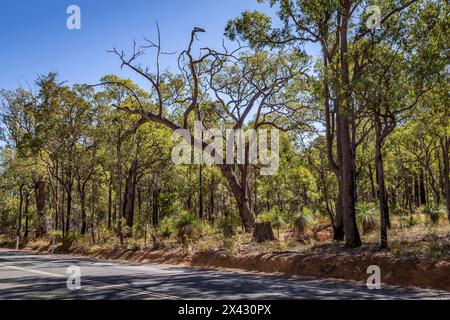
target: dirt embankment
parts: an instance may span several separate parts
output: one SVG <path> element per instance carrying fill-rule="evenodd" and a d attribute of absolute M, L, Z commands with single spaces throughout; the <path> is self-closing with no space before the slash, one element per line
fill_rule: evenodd
<path fill-rule="evenodd" d="M 108 260 L 125 260 L 146 263 L 163 263 L 206 268 L 237 269 L 246 271 L 309 277 L 352 280 L 365 282 L 370 275 L 367 272 L 367 268 L 372 265 L 380 266 L 383 284 L 438 289 L 450 291 L 450 261 L 435 261 L 423 259 L 407 258 L 396 258 L 387 253 L 375 253 L 363 254 L 359 253 L 319 254 L 301 254 L 293 252 L 276 252 L 264 254 L 244 254 L 232 257 L 222 250 L 214 250 L 205 252 L 189 253 L 179 250 L 160 250 L 155 251 L 139 249 L 132 250 L 126 249 L 112 249 L 90 248 L 73 246 L 69 249 L 57 248 L 54 253 L 61 253 L 81 255 Z M 50 246 L 43 246 L 31 245 L 25 249 L 40 252 L 51 252 Z"/>

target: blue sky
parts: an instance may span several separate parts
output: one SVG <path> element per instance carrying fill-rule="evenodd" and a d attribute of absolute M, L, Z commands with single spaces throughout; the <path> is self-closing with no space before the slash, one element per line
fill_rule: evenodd
<path fill-rule="evenodd" d="M 105 51 L 115 46 L 126 51 L 131 47 L 133 39 L 141 40 L 143 35 L 156 39 L 155 21 L 159 21 L 164 49 L 168 51 L 177 51 L 185 48 L 193 26 L 204 27 L 208 33 L 201 35 L 201 46 L 218 47 L 222 44 L 224 28 L 228 19 L 237 16 L 245 9 L 259 9 L 269 13 L 274 13 L 267 5 L 258 4 L 256 0 L 138 0 L 15 0 L 2 2 L 2 8 L 0 12 L 0 39 L 2 46 L 0 53 L 0 88 L 11 89 L 35 80 L 38 75 L 53 71 L 59 73 L 61 80 L 67 80 L 71 83 L 96 83 L 102 75 L 114 73 L 124 76 L 131 76 L 131 72 L 121 71 L 117 58 Z M 81 8 L 82 18 L 82 30 L 70 30 L 66 29 L 67 7 L 74 4 Z M 176 60 L 175 56 L 165 58 L 168 66 Z M 150 65 L 154 62 L 148 57 Z"/>

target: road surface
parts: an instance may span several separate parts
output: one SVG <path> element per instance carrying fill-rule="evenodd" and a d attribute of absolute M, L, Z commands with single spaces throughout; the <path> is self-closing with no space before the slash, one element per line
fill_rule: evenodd
<path fill-rule="evenodd" d="M 143 264 L 118 261 L 102 261 L 88 258 L 60 255 L 37 254 L 0 249 L 0 299 L 13 300 L 21 299 L 34 300 L 38 299 L 81 300 L 111 299 L 116 300 L 128 299 L 137 300 L 149 299 L 153 300 L 204 299 L 224 300 L 235 299 L 450 299 L 450 292 L 384 287 L 380 290 L 370 290 L 363 284 L 353 282 L 301 279 L 303 278 L 253 274 L 248 273 L 197 269 L 161 264 Z M 77 266 L 81 272 L 81 290 L 69 290 L 67 284 L 68 274 L 66 273 L 69 266 Z"/>

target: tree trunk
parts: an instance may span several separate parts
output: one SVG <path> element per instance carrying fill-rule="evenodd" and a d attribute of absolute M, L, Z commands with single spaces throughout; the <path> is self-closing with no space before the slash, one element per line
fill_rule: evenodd
<path fill-rule="evenodd" d="M 255 226 L 253 234 L 253 240 L 258 243 L 262 243 L 266 241 L 271 241 L 276 240 L 276 239 L 273 232 L 272 227 L 270 222 L 266 222 L 262 223 L 256 223 Z"/>
<path fill-rule="evenodd" d="M 155 183 L 152 194 L 152 224 L 155 229 L 158 226 L 159 222 L 159 191 L 160 191 L 157 185 Z"/>
<path fill-rule="evenodd" d="M 343 206 L 342 208 L 342 183 L 340 182 L 338 184 L 339 191 L 338 192 L 338 197 L 336 201 L 336 215 L 334 228 L 334 237 L 333 237 L 335 241 L 343 241 L 345 236 L 344 231 Z M 340 177 L 339 180 L 340 181 Z"/>
<path fill-rule="evenodd" d="M 203 198 L 203 166 L 201 163 L 199 166 L 199 219 L 203 219 L 204 217 Z"/>
<path fill-rule="evenodd" d="M 138 161 L 134 160 L 128 172 L 128 177 L 127 175 L 125 190 L 123 208 L 123 216 L 129 229 L 127 236 L 131 236 L 132 229 L 134 220 L 135 198 L 136 191 L 137 177 Z"/>
<path fill-rule="evenodd" d="M 384 166 L 382 154 L 382 126 L 379 115 L 375 115 L 375 131 L 376 135 L 375 150 L 375 164 L 376 174 L 378 186 L 378 193 L 380 208 L 380 229 L 381 241 L 380 246 L 383 250 L 388 248 L 388 236 L 387 232 L 389 217 L 389 208 L 387 194 L 385 184 L 384 170 Z"/>
<path fill-rule="evenodd" d="M 248 190 L 248 182 L 245 183 L 245 185 L 241 185 L 239 181 L 235 171 L 231 165 L 219 165 L 220 168 L 229 185 L 237 203 L 240 215 L 246 232 L 252 232 L 255 226 L 255 219 L 253 213 L 251 209 L 251 200 L 247 192 Z"/>
<path fill-rule="evenodd" d="M 427 203 L 427 199 L 425 186 L 425 182 L 424 173 L 422 168 L 419 168 L 419 182 L 420 200 L 420 205 L 426 205 Z M 420 164 L 419 165 L 420 167 Z"/>
<path fill-rule="evenodd" d="M 110 181 L 108 187 L 108 209 L 107 224 L 108 230 L 111 230 L 112 226 L 112 178 L 111 176 Z"/>
<path fill-rule="evenodd" d="M 340 133 L 342 148 L 342 163 L 340 164 L 342 168 L 342 203 L 344 223 L 344 229 L 346 244 L 349 247 L 354 248 L 362 245 L 356 222 L 355 205 L 355 179 L 354 164 L 355 158 L 353 152 L 352 140 L 350 135 L 352 111 L 350 104 L 351 97 L 350 90 L 350 70 L 348 60 L 348 27 L 350 20 L 351 4 L 351 0 L 345 0 L 341 2 L 342 8 L 341 12 L 342 22 L 340 32 L 341 48 L 340 46 L 341 61 L 342 83 L 344 87 L 344 91 L 342 94 L 340 116 Z"/>
<path fill-rule="evenodd" d="M 118 196 L 119 200 L 118 225 L 118 234 L 120 239 L 120 243 L 122 246 L 123 242 L 122 223 L 122 212 L 121 212 L 123 205 L 122 195 L 123 183 L 123 176 L 122 178 L 123 173 L 122 170 L 123 170 L 122 166 L 121 153 L 121 133 L 118 134 L 117 151 L 117 163 L 118 185 Z"/>
<path fill-rule="evenodd" d="M 35 183 L 35 191 L 36 207 L 37 219 L 36 238 L 40 238 L 45 235 L 46 231 L 45 211 L 46 195 L 45 189 L 46 187 L 46 182 L 45 177 L 41 176 Z"/>
<path fill-rule="evenodd" d="M 69 235 L 71 226 L 71 218 L 72 200 L 72 186 L 69 182 L 69 184 L 66 191 L 67 191 L 67 198 L 66 219 L 65 234 L 68 235 Z"/>
<path fill-rule="evenodd" d="M 443 155 L 443 163 L 444 167 L 443 174 L 443 182 L 445 190 L 446 198 L 446 207 L 448 215 L 448 219 L 450 223 L 450 180 L 449 182 L 450 166 L 449 156 L 450 150 L 450 138 L 446 138 L 448 139 L 443 139 L 441 140 L 441 144 Z"/>
<path fill-rule="evenodd" d="M 84 190 L 80 192 L 80 198 L 81 216 L 82 224 L 80 232 L 83 235 L 85 235 L 87 230 L 87 225 L 86 206 L 86 198 Z"/>
<path fill-rule="evenodd" d="M 438 184 L 435 177 L 432 169 L 429 162 L 428 162 L 426 166 L 426 171 L 427 169 L 430 185 L 431 189 L 433 193 L 434 199 L 436 205 L 437 207 L 440 203 L 440 193 Z"/>
<path fill-rule="evenodd" d="M 24 239 L 24 243 L 27 243 L 29 234 L 29 202 L 30 194 L 27 192 L 26 191 L 25 198 L 25 222 Z"/>
<path fill-rule="evenodd" d="M 18 250 L 20 246 L 21 229 L 22 225 L 23 207 L 23 196 L 24 184 L 21 184 L 20 187 L 19 194 L 20 192 L 19 209 L 19 215 L 17 229 L 16 236 L 17 234 L 17 242 L 16 249 Z"/>

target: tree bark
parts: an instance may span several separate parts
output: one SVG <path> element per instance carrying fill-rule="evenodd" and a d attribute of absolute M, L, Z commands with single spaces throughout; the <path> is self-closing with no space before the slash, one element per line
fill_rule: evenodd
<path fill-rule="evenodd" d="M 155 184 L 152 191 L 152 224 L 155 229 L 159 224 L 159 193 L 160 191 L 157 185 Z"/>
<path fill-rule="evenodd" d="M 203 166 L 201 163 L 199 166 L 199 219 L 203 219 L 204 217 L 203 198 Z"/>
<path fill-rule="evenodd" d="M 385 185 L 384 166 L 382 154 L 382 126 L 379 115 L 374 115 L 375 123 L 375 131 L 376 135 L 375 148 L 375 164 L 376 174 L 378 186 L 378 194 L 380 209 L 380 229 L 381 241 L 380 246 L 383 250 L 388 248 L 388 236 L 387 231 L 389 222 L 389 207 L 386 189 Z"/>
<path fill-rule="evenodd" d="M 82 191 L 80 191 L 80 198 L 81 216 L 82 224 L 80 232 L 83 235 L 85 235 L 87 230 L 87 224 L 86 205 L 86 196 L 84 190 Z"/>
<path fill-rule="evenodd" d="M 23 207 L 23 198 L 24 186 L 23 182 L 20 186 L 19 193 L 20 200 L 19 201 L 19 213 L 17 229 L 16 236 L 17 234 L 17 244 L 16 249 L 19 249 L 20 244 L 21 230 L 22 225 Z"/>
<path fill-rule="evenodd" d="M 258 243 L 262 243 L 266 241 L 271 241 L 276 240 L 270 222 L 265 222 L 263 223 L 257 223 L 255 226 L 253 234 L 253 240 Z"/>
<path fill-rule="evenodd" d="M 348 60 L 348 25 L 350 21 L 351 4 L 351 0 L 345 0 L 341 2 L 342 4 L 342 24 L 340 29 L 341 41 L 341 66 L 343 91 L 341 103 L 340 118 L 341 127 L 340 128 L 340 134 L 342 146 L 342 163 L 340 164 L 342 168 L 342 203 L 344 222 L 344 229 L 346 244 L 349 247 L 354 248 L 362 245 L 356 222 L 355 203 L 355 179 L 354 164 L 355 158 L 352 150 L 354 150 L 350 133 L 351 125 L 351 119 L 353 112 L 350 105 L 351 96 L 350 91 L 350 70 Z"/>
<path fill-rule="evenodd" d="M 24 236 L 24 240 L 25 244 L 28 240 L 29 232 L 29 202 L 30 194 L 27 192 L 26 191 L 25 198 L 25 225 Z"/>
<path fill-rule="evenodd" d="M 108 187 L 108 211 L 107 222 L 107 226 L 108 230 L 111 230 L 112 226 L 112 177 L 110 177 L 110 179 Z"/>
<path fill-rule="evenodd" d="M 420 167 L 419 170 L 419 182 L 420 200 L 420 204 L 422 205 L 426 205 L 427 203 L 427 199 L 425 185 L 425 181 L 423 169 Z M 418 165 L 421 166 L 420 164 Z"/>
<path fill-rule="evenodd" d="M 135 200 L 136 192 L 137 177 L 138 161 L 134 160 L 130 168 L 126 179 L 126 183 L 124 196 L 123 211 L 123 215 L 125 219 L 127 225 L 129 229 L 127 236 L 131 236 L 134 219 Z"/>
<path fill-rule="evenodd" d="M 238 207 L 241 218 L 246 232 L 252 232 L 255 226 L 255 219 L 253 213 L 251 209 L 251 200 L 247 192 L 248 190 L 247 181 L 243 186 L 239 181 L 236 173 L 232 165 L 219 165 L 220 168 L 229 185 L 232 192 L 237 202 Z"/>
<path fill-rule="evenodd" d="M 46 181 L 44 176 L 40 176 L 35 182 L 34 188 L 35 190 L 36 207 L 37 219 L 36 238 L 40 238 L 45 235 L 46 231 L 45 211 L 46 195 L 45 189 L 46 187 Z"/>
<path fill-rule="evenodd" d="M 444 165 L 443 174 L 443 181 L 445 190 L 446 198 L 446 207 L 448 215 L 448 219 L 450 223 L 450 180 L 449 182 L 450 166 L 449 156 L 450 148 L 450 138 L 446 138 L 441 140 L 441 146 L 443 154 L 443 167 Z"/>
<path fill-rule="evenodd" d="M 70 182 L 66 189 L 67 195 L 67 200 L 66 198 L 67 204 L 66 213 L 66 217 L 65 234 L 68 235 L 69 235 L 71 226 L 71 219 L 72 199 L 72 185 Z"/>

